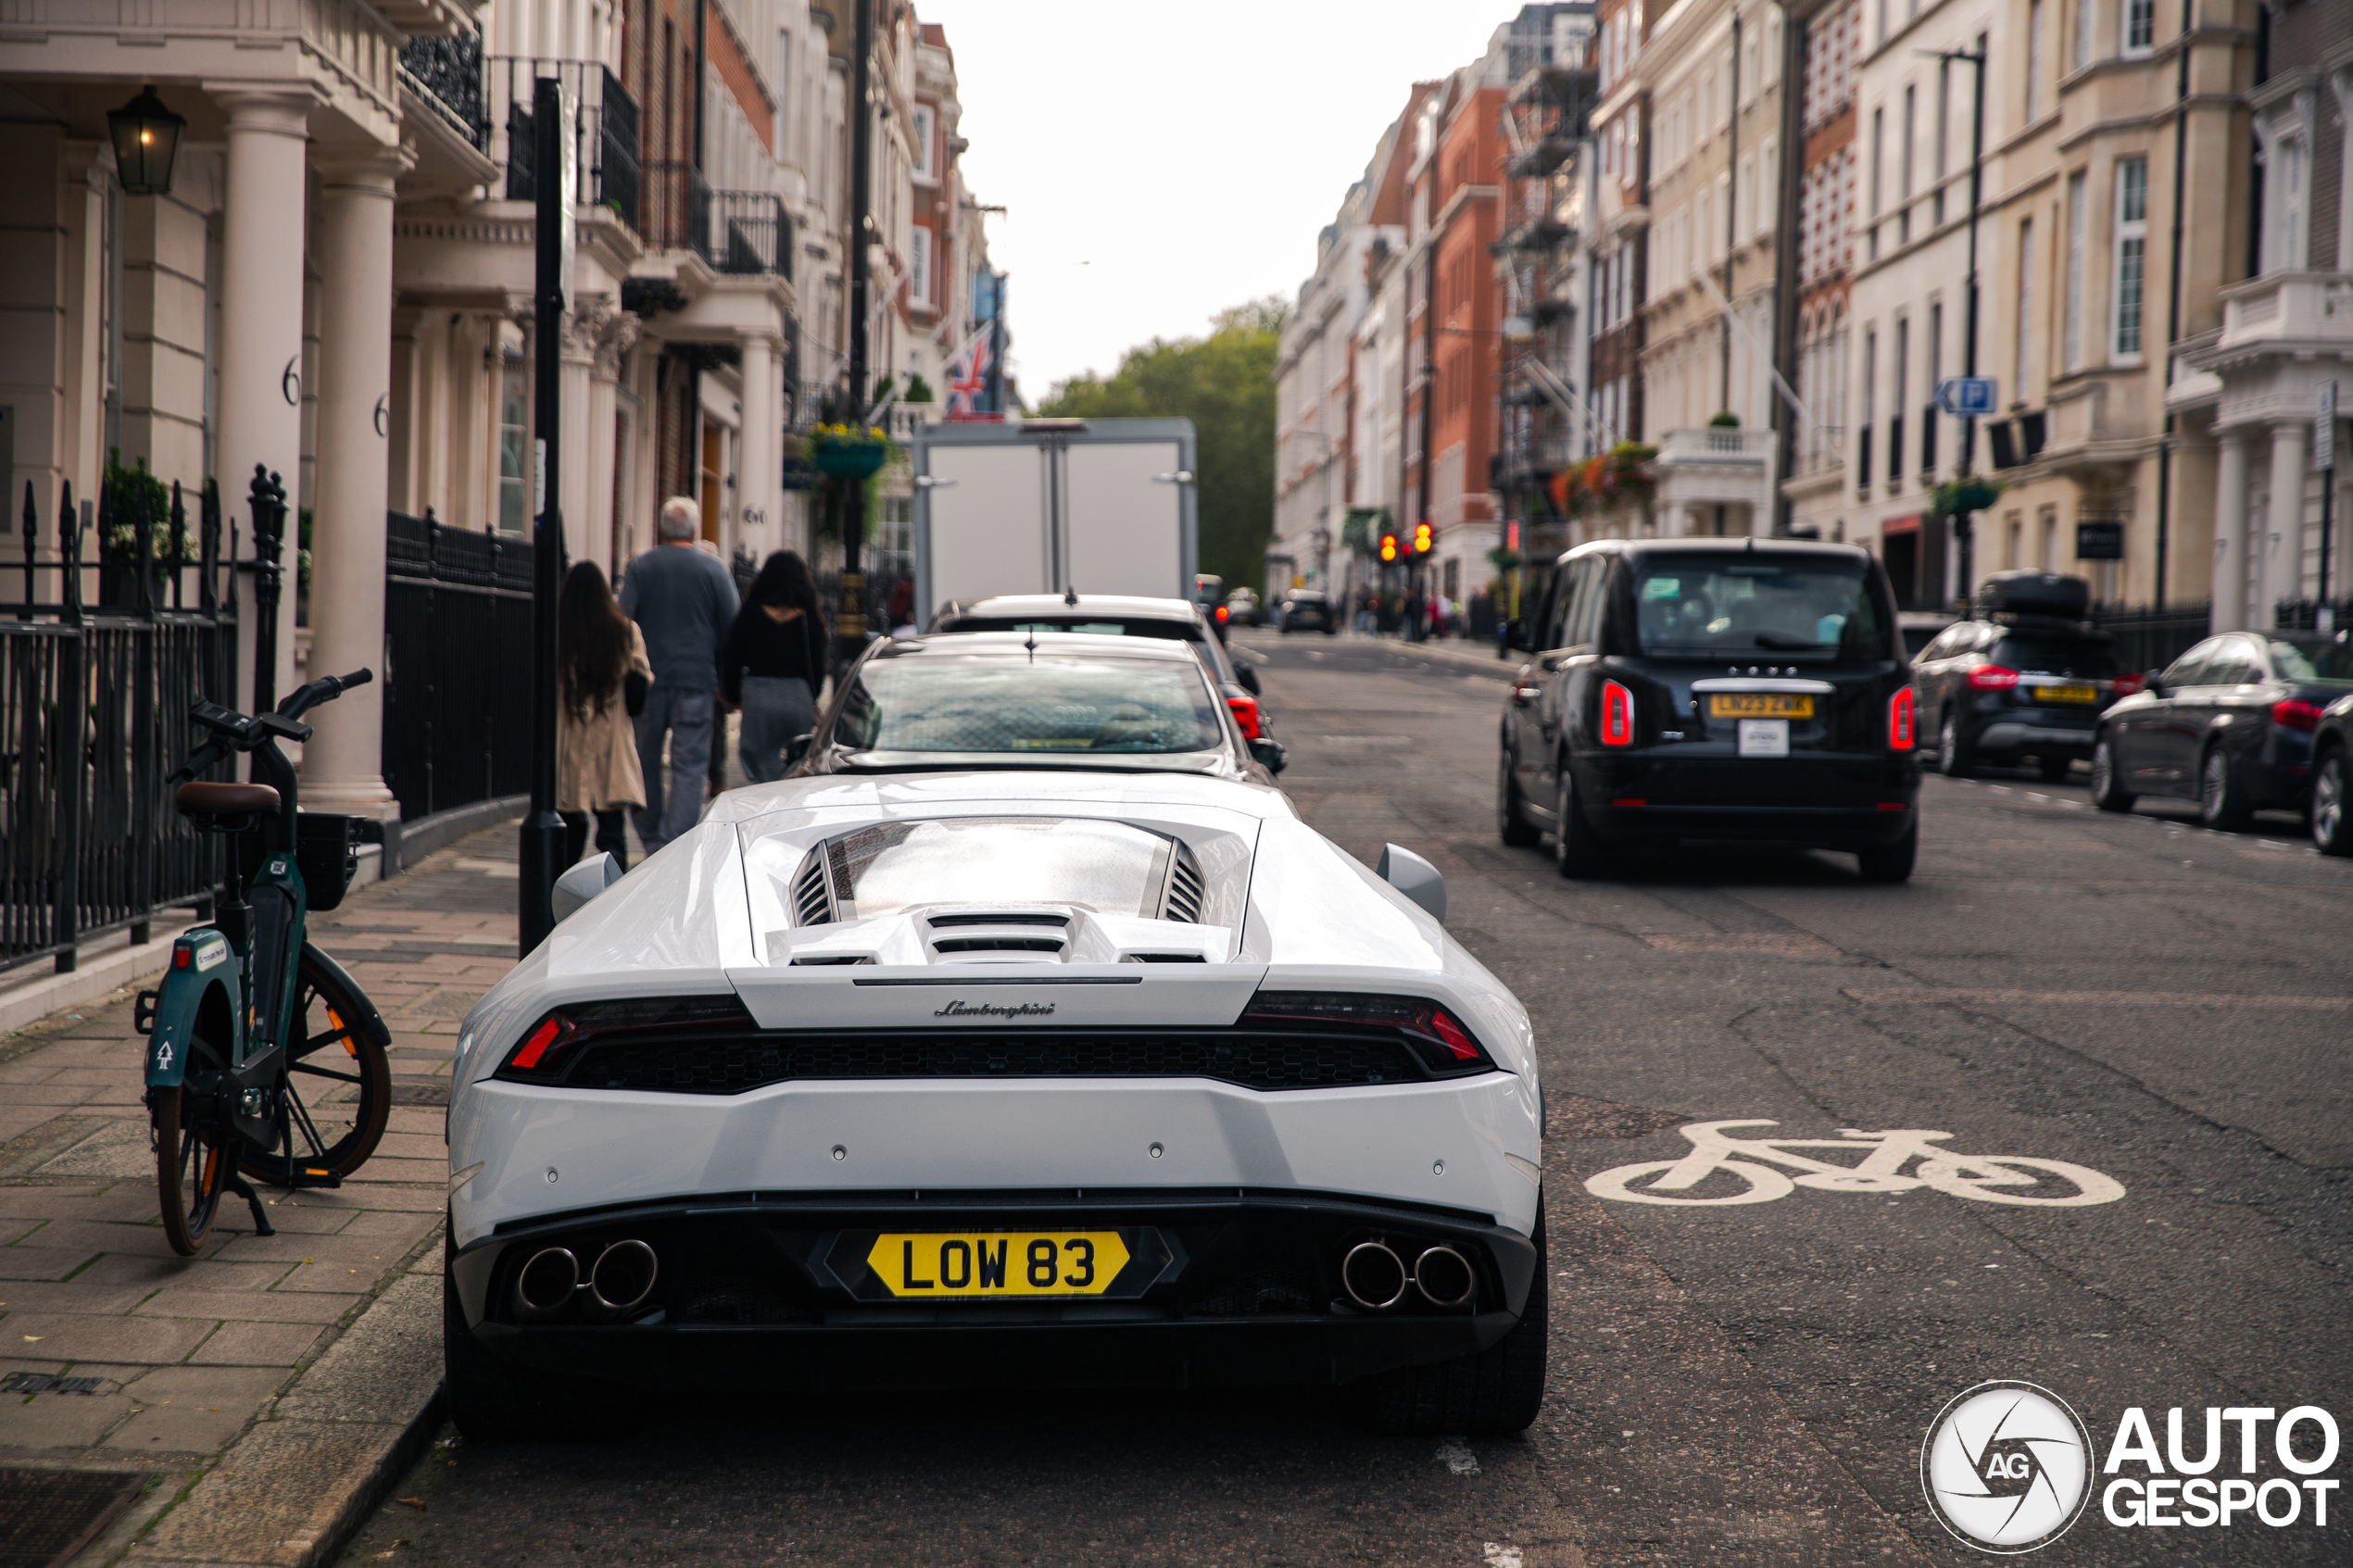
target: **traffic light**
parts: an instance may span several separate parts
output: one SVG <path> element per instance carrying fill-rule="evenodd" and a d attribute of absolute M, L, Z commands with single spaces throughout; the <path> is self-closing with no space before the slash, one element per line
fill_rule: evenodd
<path fill-rule="evenodd" d="M 1413 550 L 1416 555 L 1423 555 L 1428 553 L 1433 544 L 1433 533 L 1430 524 L 1424 522 L 1416 525 L 1413 539 Z"/>
<path fill-rule="evenodd" d="M 1398 557 L 1398 539 L 1394 533 L 1384 533 L 1379 539 L 1379 558 L 1384 562 L 1393 562 Z"/>

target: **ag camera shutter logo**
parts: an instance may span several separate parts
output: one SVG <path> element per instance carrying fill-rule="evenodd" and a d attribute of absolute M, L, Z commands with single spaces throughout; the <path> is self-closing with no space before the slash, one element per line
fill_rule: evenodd
<path fill-rule="evenodd" d="M 1998 1381 L 1978 1385 L 1952 1399 L 1931 1423 L 1921 1450 L 1921 1480 L 1930 1509 L 1949 1532 L 1969 1547 L 1994 1554 L 2023 1554 L 2052 1543 L 2075 1524 L 2089 1499 L 2092 1461 L 2087 1430 L 2070 1407 L 2046 1389 L 2024 1382 Z"/>

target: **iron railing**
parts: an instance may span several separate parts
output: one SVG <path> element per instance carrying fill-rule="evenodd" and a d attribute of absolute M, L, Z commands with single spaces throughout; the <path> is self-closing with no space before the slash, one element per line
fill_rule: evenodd
<path fill-rule="evenodd" d="M 652 249 L 691 249 L 716 271 L 724 274 L 791 274 L 792 233 L 779 196 L 767 192 L 712 190 L 698 168 L 684 161 L 661 161 L 646 166 L 646 220 L 640 232 Z"/>
<path fill-rule="evenodd" d="M 415 36 L 402 46 L 397 63 L 400 81 L 479 151 L 488 147 L 492 122 L 485 103 L 483 43 L 479 31 L 467 31 L 453 36 Z"/>
<path fill-rule="evenodd" d="M 404 821 L 488 799 L 522 794 L 529 789 L 534 544 L 437 524 L 429 512 L 423 519 L 393 512 L 387 516 L 384 688 L 382 753 L 384 781 L 398 801 Z"/>
<path fill-rule="evenodd" d="M 2321 601 L 2309 599 L 2279 601 L 2274 607 L 2274 627 L 2283 630 L 2311 631 L 2319 628 L 2319 610 L 2324 607 Z M 2331 601 L 2325 606 L 2330 611 L 2330 630 L 2341 633 L 2353 626 L 2353 597 Z"/>
<path fill-rule="evenodd" d="M 198 558 L 185 559 L 185 500 L 175 483 L 164 516 L 156 516 L 145 484 L 103 491 L 94 516 L 101 541 L 129 523 L 136 552 L 100 573 L 128 582 L 119 604 L 85 605 L 83 545 L 94 508 L 61 486 L 52 559 L 40 559 L 43 529 L 31 483 L 26 484 L 22 515 L 22 599 L 0 606 L 0 970 L 51 957 L 61 972 L 74 969 L 79 944 L 126 928 L 133 944 L 147 941 L 156 909 L 189 904 L 208 914 L 218 864 L 218 844 L 196 834 L 165 801 L 165 781 L 195 746 L 186 714 L 198 699 L 234 703 L 237 651 L 234 529 L 224 558 L 220 506 L 209 484 L 201 497 Z M 170 552 L 158 560 L 153 547 L 167 522 Z M 44 573 L 57 584 L 54 600 L 39 595 Z"/>
<path fill-rule="evenodd" d="M 2089 618 L 2095 625 L 2115 636 L 2120 668 L 2130 671 L 2161 670 L 2209 634 L 2212 612 L 2207 603 L 2187 606 L 2167 607 L 2101 605 L 2092 606 Z"/>
<path fill-rule="evenodd" d="M 535 200 L 536 179 L 533 106 L 535 81 L 543 76 L 561 79 L 578 107 L 573 147 L 581 180 L 575 199 L 584 205 L 607 207 L 641 232 L 640 208 L 643 195 L 638 152 L 640 116 L 636 103 L 610 70 L 596 62 L 547 60 L 519 56 L 493 56 L 486 61 L 486 91 L 494 130 L 487 151 L 505 169 L 505 198 L 511 201 Z"/>

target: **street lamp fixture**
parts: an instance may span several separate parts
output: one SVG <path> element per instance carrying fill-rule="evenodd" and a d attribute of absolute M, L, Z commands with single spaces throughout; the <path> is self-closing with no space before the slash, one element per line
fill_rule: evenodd
<path fill-rule="evenodd" d="M 128 195 L 165 195 L 170 193 L 176 155 L 187 120 L 169 109 L 158 97 L 153 85 L 148 83 L 138 96 L 107 117 L 121 186 Z"/>

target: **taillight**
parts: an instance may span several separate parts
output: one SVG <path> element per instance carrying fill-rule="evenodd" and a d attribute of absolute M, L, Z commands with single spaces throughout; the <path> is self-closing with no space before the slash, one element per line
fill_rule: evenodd
<path fill-rule="evenodd" d="M 755 1023 L 736 996 L 639 998 L 572 1004 L 544 1015 L 494 1074 L 506 1081 L 547 1085 L 565 1083 L 592 1047 L 612 1045 L 651 1045 L 686 1038 L 708 1037 L 712 1031 L 749 1030 Z"/>
<path fill-rule="evenodd" d="M 1890 699 L 1888 710 L 1888 745 L 1894 750 L 1909 750 L 1916 745 L 1915 698 L 1912 688 L 1906 686 L 1897 690 Z"/>
<path fill-rule="evenodd" d="M 1229 612 L 1227 607 L 1221 605 L 1215 608 L 1215 619 L 1220 621 L 1227 621 Z"/>
<path fill-rule="evenodd" d="M 1258 706 L 1254 698 L 1242 696 L 1228 696 L 1226 700 L 1246 741 L 1261 738 L 1262 728 Z"/>
<path fill-rule="evenodd" d="M 2002 691 L 2015 688 L 2020 681 L 2020 671 L 1990 663 L 1973 668 L 1969 673 L 1968 684 L 1972 689 L 1983 691 Z"/>
<path fill-rule="evenodd" d="M 1631 691 L 1614 680 L 1604 682 L 1602 693 L 1601 737 L 1604 746 L 1625 746 L 1634 744 L 1634 705 Z"/>
<path fill-rule="evenodd" d="M 2302 699 L 2289 698 L 2273 704 L 2270 711 L 2271 722 L 2282 727 L 2301 732 L 2310 732 L 2316 728 L 2322 711 L 2319 706 Z"/>
<path fill-rule="evenodd" d="M 1509 694 L 1510 699 L 1516 706 L 1526 707 L 1532 703 L 1541 693 L 1541 686 L 1534 682 L 1516 678 L 1510 687 Z"/>
<path fill-rule="evenodd" d="M 1426 998 L 1379 994 L 1285 992 L 1266 991 L 1254 996 L 1239 1020 L 1241 1024 L 1277 1024 L 1393 1033 L 1403 1038 L 1431 1074 L 1448 1076 L 1493 1070 L 1495 1063 L 1474 1035 L 1442 1008 Z"/>
<path fill-rule="evenodd" d="M 2144 689 L 2145 682 L 2145 675 L 2136 672 L 2118 674 L 2111 683 L 2114 694 L 2119 696 L 2135 695 Z"/>

